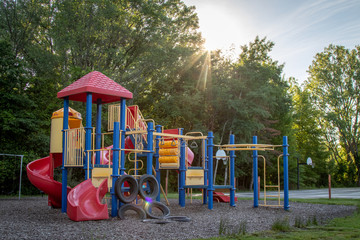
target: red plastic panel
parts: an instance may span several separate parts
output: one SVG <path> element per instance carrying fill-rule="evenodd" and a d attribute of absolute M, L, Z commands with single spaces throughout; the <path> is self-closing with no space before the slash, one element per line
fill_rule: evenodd
<path fill-rule="evenodd" d="M 78 185 L 72 189 L 68 195 L 67 210 L 67 214 L 71 220 L 76 221 L 96 220 L 109 219 L 107 204 L 101 204 L 101 200 L 107 192 L 108 189 L 107 184 L 107 179 L 104 180 L 100 185 L 98 189 L 92 185 L 91 179 L 88 179 Z"/>

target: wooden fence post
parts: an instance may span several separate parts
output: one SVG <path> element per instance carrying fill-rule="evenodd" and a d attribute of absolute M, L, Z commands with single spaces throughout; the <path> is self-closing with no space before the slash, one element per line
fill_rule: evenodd
<path fill-rule="evenodd" d="M 329 173 L 328 177 L 328 181 L 329 191 L 329 200 L 331 200 L 331 176 Z"/>

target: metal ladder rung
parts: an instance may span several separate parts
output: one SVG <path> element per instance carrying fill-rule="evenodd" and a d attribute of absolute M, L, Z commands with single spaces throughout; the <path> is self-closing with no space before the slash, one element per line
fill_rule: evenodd
<path fill-rule="evenodd" d="M 281 205 L 273 205 L 263 204 L 259 204 L 260 206 L 269 207 L 284 207 Z"/>
<path fill-rule="evenodd" d="M 281 196 L 279 195 L 265 195 L 265 199 L 267 197 L 274 197 L 279 198 Z"/>

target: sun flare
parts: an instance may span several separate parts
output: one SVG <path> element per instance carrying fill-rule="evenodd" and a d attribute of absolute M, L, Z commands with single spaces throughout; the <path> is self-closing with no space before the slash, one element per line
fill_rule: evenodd
<path fill-rule="evenodd" d="M 235 18 L 231 15 L 226 13 L 226 11 L 219 11 L 218 7 L 210 4 L 198 11 L 200 30 L 205 40 L 204 46 L 206 50 L 211 51 L 219 49 L 223 50 L 229 48 L 233 44 L 238 45 L 242 44 L 242 39 L 244 39 L 241 35 L 243 23 L 239 21 L 239 18 Z"/>

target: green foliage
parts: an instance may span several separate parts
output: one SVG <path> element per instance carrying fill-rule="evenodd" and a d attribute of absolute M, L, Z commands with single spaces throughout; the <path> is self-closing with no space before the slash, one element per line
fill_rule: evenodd
<path fill-rule="evenodd" d="M 303 221 L 303 220 L 300 216 L 296 216 L 295 219 L 294 227 L 299 228 L 304 228 L 306 226 Z"/>
<path fill-rule="evenodd" d="M 317 219 L 315 215 L 311 217 L 309 217 L 306 221 L 305 223 L 305 221 L 302 217 L 298 216 L 295 217 L 295 220 L 294 227 L 299 228 L 304 228 L 310 226 L 314 226 L 318 225 Z"/>
<path fill-rule="evenodd" d="M 274 231 L 281 232 L 285 232 L 289 231 L 291 227 L 290 228 L 289 219 L 287 218 L 283 218 L 285 219 L 279 219 L 275 220 L 271 227 L 272 230 Z"/>
<path fill-rule="evenodd" d="M 295 218 L 295 223 L 305 229 L 294 229 L 294 228 L 290 231 L 282 232 L 284 231 L 276 232 L 266 231 L 243 235 L 235 235 L 215 237 L 209 239 L 247 239 L 251 240 L 266 239 L 295 239 L 299 240 L 306 239 L 360 239 L 360 232 L 359 228 L 360 220 L 360 215 L 358 210 L 354 215 L 342 218 L 336 218 L 332 220 L 327 224 L 318 226 L 317 224 L 312 224 L 317 222 L 316 217 L 310 219 L 311 226 L 307 227 L 303 220 L 299 217 Z M 359 201 L 356 199 L 330 199 L 332 200 L 324 199 L 296 199 L 296 201 L 303 202 L 313 203 L 318 204 L 329 204 L 342 205 L 343 202 L 346 205 L 352 205 L 359 206 Z"/>
<path fill-rule="evenodd" d="M 360 223 L 360 215 L 358 211 L 354 215 L 343 218 L 337 218 L 332 220 L 326 225 L 318 226 L 315 224 L 310 227 L 304 229 L 299 229 L 284 233 L 283 232 L 277 233 L 266 232 L 243 236 L 226 238 L 220 238 L 223 239 L 265 239 L 299 239 L 297 240 L 306 239 L 356 239 L 360 238 L 360 231 L 358 227 Z M 313 203 L 326 204 L 337 204 L 341 205 L 343 201 L 346 205 L 352 205 L 359 206 L 359 201 L 356 199 L 334 199 L 330 200 L 326 199 L 300 199 L 296 201 Z M 310 221 L 314 223 L 314 220 Z"/>
<path fill-rule="evenodd" d="M 242 47 L 242 52 L 239 57 L 234 63 L 222 56 L 220 51 L 213 52 L 211 56 L 211 81 L 208 85 L 206 91 L 208 103 L 205 118 L 202 124 L 215 132 L 215 142 L 224 144 L 228 141 L 227 134 L 231 132 L 236 135 L 236 143 L 247 143 L 251 142 L 251 137 L 257 134 L 259 143 L 266 143 L 280 145 L 282 144 L 282 136 L 287 135 L 291 135 L 291 98 L 287 91 L 289 87 L 288 84 L 281 76 L 283 66 L 274 61 L 269 55 L 274 45 L 274 43 L 263 38 L 256 37 L 254 41 Z M 236 175 L 244 184 L 246 188 L 251 187 L 252 183 L 251 177 L 252 167 L 252 162 L 251 153 L 247 152 L 237 152 L 236 166 L 241 166 L 236 169 Z M 268 164 L 268 177 L 270 182 L 277 182 L 277 157 L 281 150 L 265 154 Z"/>
<path fill-rule="evenodd" d="M 10 43 L 4 40 L 0 40 L 0 87 L 0 125 L 2 126 L 0 130 L 0 153 L 12 153 L 21 154 L 26 151 L 31 151 L 35 148 L 38 148 L 39 153 L 45 152 L 48 148 L 43 144 L 47 142 L 47 136 L 43 135 L 43 131 L 40 124 L 41 120 L 36 113 L 41 111 L 37 107 L 36 103 L 31 96 L 31 89 L 29 89 L 29 82 L 23 67 L 16 57 L 12 50 Z M 35 132 L 38 134 L 33 134 Z"/>
<path fill-rule="evenodd" d="M 227 233 L 226 224 L 227 226 L 227 221 L 221 218 L 219 224 L 219 235 L 226 235 Z"/>
<path fill-rule="evenodd" d="M 360 90 L 359 75 L 358 71 L 360 64 L 360 47 L 350 50 L 342 46 L 337 46 L 331 45 L 322 52 L 317 54 L 309 70 L 310 77 L 306 85 L 311 97 L 312 102 L 319 114 L 316 122 L 324 129 L 326 144 L 331 153 L 331 161 L 335 161 L 335 168 L 333 174 L 337 175 L 337 179 L 343 184 L 360 183 L 360 164 L 359 145 L 360 137 L 359 130 L 359 119 L 360 103 L 359 98 Z"/>
<path fill-rule="evenodd" d="M 329 156 L 327 148 L 323 138 L 324 133 L 324 129 L 321 129 L 317 122 L 320 112 L 314 108 L 311 102 L 309 91 L 298 86 L 294 80 L 295 79 L 290 79 L 291 88 L 290 88 L 293 98 L 293 121 L 292 126 L 296 140 L 296 154 L 294 157 L 298 159 L 300 163 L 304 163 L 309 156 L 315 165 L 314 169 L 309 166 L 300 166 L 300 185 L 321 187 L 327 185 L 327 178 L 329 166 L 328 167 L 327 160 Z"/>
<path fill-rule="evenodd" d="M 22 175 L 21 180 L 21 195 L 39 194 L 39 190 L 34 187 L 26 177 L 26 166 L 29 162 L 33 161 L 36 157 L 33 152 L 24 152 L 23 162 L 22 169 L 22 173 L 20 170 L 21 159 L 20 156 L 14 157 L 16 156 L 3 156 L 5 155 L 0 156 L 0 194 L 9 195 L 19 195 L 20 171 Z"/>
<path fill-rule="evenodd" d="M 318 226 L 318 222 L 316 216 L 314 215 L 312 219 L 312 223 L 311 224 L 316 226 L 317 224 Z"/>
<path fill-rule="evenodd" d="M 259 143 L 282 144 L 282 135 L 289 135 L 290 154 L 294 153 L 297 139 L 293 135 L 292 98 L 289 83 L 281 77 L 283 66 L 269 56 L 275 44 L 265 38 L 256 37 L 251 43 L 241 47 L 242 51 L 237 59 L 231 60 L 223 55 L 222 51 L 202 52 L 203 39 L 198 31 L 198 18 L 193 7 L 186 6 L 181 0 L 157 0 L 151 1 L 139 0 L 113 1 L 109 0 L 93 1 L 73 1 L 69 0 L 48 2 L 22 0 L 16 1 L 4 0 L 0 5 L 1 72 L 1 100 L 0 122 L 3 126 L 1 134 L 1 151 L 12 153 L 32 152 L 37 156 L 44 156 L 48 154 L 51 113 L 62 107 L 61 101 L 55 97 L 57 92 L 89 72 L 95 70 L 102 72 L 134 93 L 134 99 L 129 101 L 127 105 L 138 104 L 146 118 L 151 118 L 166 128 L 184 128 L 184 132 L 193 131 L 214 131 L 215 143 L 227 143 L 229 133 L 236 134 L 236 143 L 250 143 L 252 135 L 258 135 Z M 236 176 L 245 188 L 252 188 L 252 162 L 251 153 L 238 153 L 236 160 Z M 281 150 L 265 154 L 267 161 L 268 183 L 277 182 L 276 160 Z M 317 184 L 316 175 L 309 173 L 305 184 Z M 81 103 L 71 103 L 73 108 L 84 113 L 85 106 Z M 223 181 L 225 168 L 221 166 L 218 172 L 218 181 Z M 171 173 L 170 186 L 176 187 L 177 177 Z M 296 178 L 294 174 L 290 174 L 290 187 L 295 184 Z M 291 172 L 297 167 L 293 160 L 288 163 Z M 314 145 L 309 145 L 308 152 L 300 153 L 306 155 Z"/>
<path fill-rule="evenodd" d="M 317 199 L 291 199 L 291 201 L 295 202 L 299 202 L 316 204 L 320 204 L 335 205 L 357 205 L 359 204 L 358 200 L 352 199 L 346 199 L 334 198 L 330 199 L 324 198 L 321 198 Z"/>
<path fill-rule="evenodd" d="M 246 233 L 246 221 L 242 221 L 237 225 L 239 226 L 233 226 L 231 225 L 229 220 L 221 218 L 219 224 L 219 236 L 240 237 L 238 236 L 245 235 Z"/>
<path fill-rule="evenodd" d="M 0 135 L 0 152 L 23 154 L 30 151 L 35 153 L 34 159 L 48 154 L 51 113 L 62 107 L 61 101 L 56 98 L 56 93 L 67 85 L 93 70 L 101 71 L 133 92 L 145 113 L 154 111 L 153 106 L 169 93 L 157 88 L 163 86 L 172 91 L 172 82 L 179 82 L 180 74 L 190 61 L 189 57 L 198 50 L 202 41 L 200 34 L 196 31 L 198 27 L 198 19 L 192 8 L 177 0 L 161 1 L 55 1 L 51 2 L 19 0 L 21 1 L 2 1 L 0 5 L 0 48 L 1 53 L 0 78 L 1 83 L 0 96 L 1 107 L 0 116 L 1 131 Z M 84 104 L 72 103 L 72 107 L 83 113 Z M 74 178 L 74 185 L 77 180 L 75 174 L 70 173 Z"/>
<path fill-rule="evenodd" d="M 17 158 L 13 157 L 4 156 L 0 156 L 0 178 L 1 188 L 0 190 L 1 194 L 16 194 L 19 188 L 19 177 L 20 163 L 20 159 L 18 156 Z"/>
<path fill-rule="evenodd" d="M 245 235 L 247 232 L 247 224 L 245 220 L 244 220 L 240 222 L 239 225 L 238 233 L 236 234 L 241 235 Z"/>

